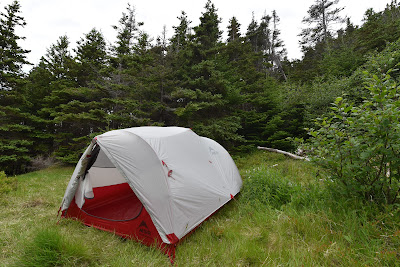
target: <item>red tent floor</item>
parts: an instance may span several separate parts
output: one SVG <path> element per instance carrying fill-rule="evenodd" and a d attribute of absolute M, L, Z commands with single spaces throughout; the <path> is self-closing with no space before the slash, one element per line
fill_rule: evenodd
<path fill-rule="evenodd" d="M 81 209 L 77 206 L 73 198 L 69 208 L 63 212 L 62 216 L 68 218 L 74 218 L 80 220 L 86 225 L 114 233 L 122 237 L 137 240 L 148 246 L 158 246 L 162 251 L 173 259 L 175 252 L 175 245 L 170 245 L 163 242 L 148 213 L 145 208 L 131 189 L 127 183 L 102 187 L 93 188 L 94 198 L 85 200 L 85 203 Z"/>
<path fill-rule="evenodd" d="M 122 184 L 114 185 L 102 187 L 94 188 L 94 194 L 96 196 L 92 199 L 86 199 L 82 210 L 88 214 L 95 217 L 99 217 L 110 220 L 121 221 L 125 221 L 129 220 L 134 219 L 139 216 L 142 210 L 143 206 L 137 197 L 126 182 Z"/>

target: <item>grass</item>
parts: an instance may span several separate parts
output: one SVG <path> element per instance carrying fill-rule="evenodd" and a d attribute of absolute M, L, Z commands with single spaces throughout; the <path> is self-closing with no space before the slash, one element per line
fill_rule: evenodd
<path fill-rule="evenodd" d="M 182 242 L 178 247 L 176 255 L 177 266 L 378 266 L 400 266 L 400 213 L 397 208 L 378 209 L 370 204 L 344 198 L 327 190 L 327 177 L 310 163 L 290 160 L 281 155 L 258 151 L 247 156 L 235 158 L 244 182 L 242 191 L 236 199 L 230 202 Z M 169 259 L 156 249 L 146 247 L 134 241 L 120 239 L 112 234 L 84 226 L 78 222 L 64 219 L 57 224 L 56 214 L 73 169 L 65 167 L 54 167 L 23 175 L 17 176 L 17 188 L 0 196 L 0 266 L 169 266 Z"/>

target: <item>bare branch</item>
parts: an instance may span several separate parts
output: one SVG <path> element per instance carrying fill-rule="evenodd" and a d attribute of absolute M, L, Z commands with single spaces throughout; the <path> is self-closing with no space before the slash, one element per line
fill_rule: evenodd
<path fill-rule="evenodd" d="M 288 152 L 276 149 L 271 148 L 263 147 L 258 146 L 257 148 L 261 150 L 266 150 L 272 152 L 283 154 L 293 159 L 300 160 L 304 160 L 309 161 L 309 159 L 308 158 L 299 156 Z"/>

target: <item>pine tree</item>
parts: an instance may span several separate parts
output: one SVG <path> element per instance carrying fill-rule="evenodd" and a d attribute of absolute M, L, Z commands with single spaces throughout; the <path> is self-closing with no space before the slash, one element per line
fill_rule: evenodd
<path fill-rule="evenodd" d="M 259 59 L 255 63 L 258 70 L 263 72 L 267 76 L 276 73 L 277 66 L 280 66 L 280 70 L 282 73 L 282 68 L 280 62 L 280 57 L 281 55 L 277 52 L 282 52 L 282 55 L 284 50 L 280 51 L 282 45 L 282 41 L 279 38 L 280 31 L 277 29 L 277 25 L 279 18 L 274 11 L 271 16 L 264 13 L 259 24 L 254 18 L 254 14 L 251 22 L 248 27 L 246 35 L 246 41 L 252 45 L 254 53 L 259 53 Z M 271 30 L 271 19 L 273 24 L 272 23 L 273 28 Z"/>
<path fill-rule="evenodd" d="M 76 60 L 78 65 L 77 76 L 77 81 L 79 86 L 87 87 L 92 83 L 97 81 L 101 81 L 103 77 L 102 71 L 105 67 L 107 63 L 107 49 L 105 40 L 101 32 L 100 32 L 94 28 L 92 30 L 77 42 L 77 48 L 74 50 L 76 54 Z"/>
<path fill-rule="evenodd" d="M 278 73 L 278 77 L 282 76 L 285 81 L 287 81 L 287 78 L 285 73 L 281 62 L 285 58 L 287 53 L 282 40 L 279 38 L 281 32 L 278 28 L 278 26 L 280 19 L 277 14 L 275 10 L 273 10 L 272 15 L 272 24 L 273 22 L 272 31 L 270 45 L 270 52 L 269 52 L 273 68 L 273 72 Z"/>
<path fill-rule="evenodd" d="M 16 34 L 17 27 L 24 27 L 26 24 L 23 17 L 19 15 L 21 6 L 18 1 L 14 1 L 9 5 L 5 7 L 5 13 L 0 13 L 0 170 L 4 170 L 9 174 L 14 174 L 24 172 L 30 161 L 31 153 L 30 153 L 33 143 L 32 139 L 30 135 L 33 129 L 32 122 L 36 119 L 29 113 L 31 104 L 24 96 L 24 87 L 25 83 L 22 68 L 24 64 L 28 64 L 26 58 L 26 54 L 30 51 L 21 48 L 18 41 L 25 38 Z"/>
<path fill-rule="evenodd" d="M 21 87 L 22 78 L 23 74 L 22 70 L 22 66 L 29 63 L 26 59 L 26 54 L 31 51 L 22 48 L 18 45 L 19 40 L 23 40 L 26 38 L 16 35 L 15 31 L 17 27 L 24 27 L 26 24 L 24 18 L 19 15 L 21 6 L 18 1 L 14 1 L 13 3 L 5 7 L 5 13 L 1 12 L 0 15 L 0 90 L 12 90 L 17 87 Z"/>
<path fill-rule="evenodd" d="M 75 100 L 75 97 L 71 95 L 72 88 L 77 88 L 75 62 L 69 50 L 69 41 L 67 36 L 60 36 L 58 40 L 47 49 L 47 53 L 41 59 L 39 65 L 32 70 L 30 77 L 38 76 L 42 78 L 30 85 L 32 91 L 39 86 L 35 84 L 40 81 L 41 91 L 48 93 L 44 98 L 43 106 L 39 113 L 42 118 L 48 121 L 46 131 L 53 136 L 54 140 L 52 151 L 57 151 L 56 156 L 63 161 L 65 155 L 69 153 L 69 145 L 74 137 L 74 129 L 72 125 L 64 120 L 65 119 L 62 115 L 64 106 Z M 72 163 L 75 158 L 68 161 Z M 43 84 L 46 80 L 47 84 Z"/>
<path fill-rule="evenodd" d="M 228 31 L 228 37 L 227 41 L 228 43 L 232 42 L 239 41 L 241 37 L 240 30 L 240 24 L 235 16 L 234 16 L 229 20 Z"/>
<path fill-rule="evenodd" d="M 258 32 L 259 26 L 257 20 L 255 19 L 254 12 L 252 14 L 252 19 L 249 25 L 248 26 L 246 34 L 246 41 L 250 43 L 252 47 L 254 52 L 259 52 L 259 50 L 258 43 L 259 43 L 258 39 L 259 35 Z"/>
<path fill-rule="evenodd" d="M 267 76 L 272 66 L 272 63 L 270 62 L 271 44 L 271 36 L 270 23 L 271 17 L 265 13 L 261 19 L 261 21 L 257 30 L 257 46 L 259 50 L 262 54 L 262 58 L 258 65 L 259 71 L 263 71 Z"/>
<path fill-rule="evenodd" d="M 177 83 L 174 90 L 171 94 L 172 99 L 170 107 L 176 115 L 176 124 L 187 127 L 192 127 L 197 133 L 214 139 L 228 146 L 241 139 L 237 132 L 240 127 L 240 118 L 233 113 L 238 96 L 238 90 L 234 89 L 229 79 L 227 60 L 224 52 L 225 46 L 220 41 L 222 31 L 218 30 L 220 21 L 214 4 L 208 1 L 200 19 L 200 24 L 194 28 L 194 32 L 193 41 L 189 43 L 185 49 L 180 50 L 178 57 L 182 56 L 183 61 L 173 65 L 174 70 Z"/>
<path fill-rule="evenodd" d="M 61 80 L 65 81 L 69 80 L 73 84 L 75 80 L 73 65 L 73 58 L 69 50 L 69 45 L 70 43 L 67 36 L 65 34 L 64 36 L 60 36 L 56 43 L 51 45 L 47 50 L 45 57 L 42 59 L 46 66 L 46 67 L 51 73 L 55 80 L 61 81 Z"/>
<path fill-rule="evenodd" d="M 177 53 L 179 52 L 187 46 L 190 41 L 191 35 L 190 30 L 191 32 L 191 30 L 190 26 L 191 22 L 188 18 L 186 13 L 182 10 L 181 15 L 182 16 L 176 17 L 180 20 L 178 21 L 180 22 L 178 26 L 173 26 L 174 32 L 174 33 L 171 39 L 170 38 L 171 43 L 172 51 Z"/>
<path fill-rule="evenodd" d="M 145 100 L 143 94 L 145 85 L 141 81 L 143 75 L 142 71 L 149 60 L 149 56 L 148 51 L 151 47 L 149 35 L 139 28 L 144 24 L 137 21 L 134 7 L 128 5 L 126 14 L 124 11 L 118 25 L 113 27 L 117 32 L 117 39 L 115 44 L 111 47 L 110 63 L 107 69 L 107 78 L 105 82 L 104 88 L 110 96 L 107 100 L 108 109 L 107 113 L 108 129 L 126 128 L 136 126 L 145 125 L 149 123 L 149 115 L 141 110 L 141 105 Z"/>
<path fill-rule="evenodd" d="M 174 115 L 169 107 L 171 103 L 171 93 L 174 87 L 174 82 L 172 78 L 172 65 L 174 58 L 179 50 L 175 50 L 175 52 L 172 52 L 174 48 L 170 48 L 174 46 L 172 43 L 170 47 L 168 46 L 167 33 L 166 26 L 164 25 L 162 33 L 157 39 L 157 43 L 151 50 L 154 56 L 153 63 L 151 67 L 152 78 L 151 80 L 155 87 L 159 89 L 158 91 L 159 97 L 158 108 L 153 111 L 153 120 L 168 125 L 174 124 Z M 184 46 L 181 42 L 182 49 Z"/>
<path fill-rule="evenodd" d="M 219 29 L 219 24 L 221 23 L 221 19 L 218 17 L 217 10 L 211 0 L 208 0 L 205 7 L 205 11 L 200 18 L 200 25 L 193 28 L 195 33 L 194 37 L 197 42 L 201 45 L 203 50 L 207 50 L 212 48 L 216 46 L 220 40 L 222 33 Z"/>
<path fill-rule="evenodd" d="M 119 26 L 112 26 L 117 32 L 117 42 L 113 49 L 116 56 L 128 55 L 131 53 L 135 38 L 136 38 L 139 32 L 139 27 L 144 24 L 136 21 L 136 17 L 135 8 L 129 4 L 126 9 L 127 13 L 123 12 L 121 17 L 119 21 Z"/>
<path fill-rule="evenodd" d="M 327 43 L 329 39 L 333 37 L 334 33 L 331 27 L 333 23 L 340 23 L 344 22 L 343 18 L 338 14 L 345 8 L 341 7 L 335 7 L 339 2 L 339 0 L 315 0 L 315 3 L 309 7 L 308 16 L 303 18 L 302 22 L 307 25 L 312 26 L 302 30 L 302 32 L 298 35 L 302 37 L 301 43 L 303 51 L 308 47 L 312 47 L 319 43 Z"/>

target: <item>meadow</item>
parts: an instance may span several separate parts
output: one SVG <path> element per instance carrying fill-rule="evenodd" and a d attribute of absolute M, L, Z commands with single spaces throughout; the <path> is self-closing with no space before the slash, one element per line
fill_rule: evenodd
<path fill-rule="evenodd" d="M 234 157 L 244 182 L 241 193 L 185 239 L 178 247 L 176 253 L 176 266 L 395 266 L 400 265 L 400 212 L 397 206 L 379 207 L 375 204 L 347 198 L 334 188 L 326 174 L 309 162 L 290 160 L 282 155 L 259 151 L 247 155 Z M 115 235 L 92 228 L 73 220 L 63 219 L 58 222 L 57 212 L 73 168 L 56 165 L 46 169 L 0 180 L 0 266 L 170 266 L 170 260 L 157 249 L 147 247 L 134 241 L 122 239 Z"/>

